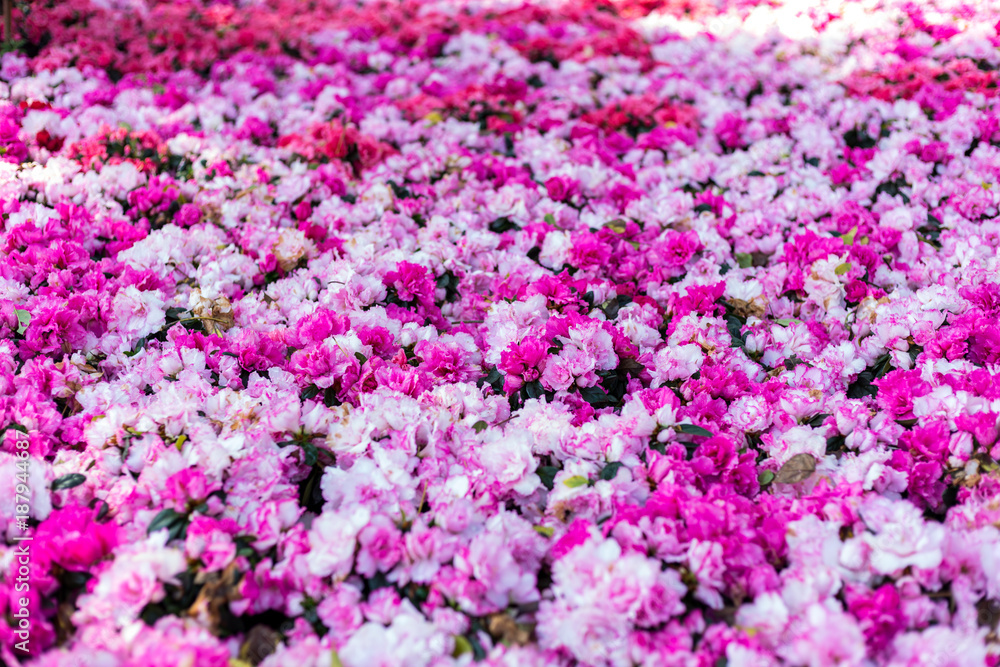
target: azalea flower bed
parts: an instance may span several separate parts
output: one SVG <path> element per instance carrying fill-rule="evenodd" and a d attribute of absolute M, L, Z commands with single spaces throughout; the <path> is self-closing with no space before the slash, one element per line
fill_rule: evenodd
<path fill-rule="evenodd" d="M 992 2 L 712 2 L 631 0 L 521 3 L 451 2 L 40 0 L 14 6 L 15 43 L 0 57 L 0 527 L 0 658 L 9 665 L 105 667 L 518 666 L 994 666 L 1000 663 L 1000 442 L 1000 222 L 999 4 Z"/>

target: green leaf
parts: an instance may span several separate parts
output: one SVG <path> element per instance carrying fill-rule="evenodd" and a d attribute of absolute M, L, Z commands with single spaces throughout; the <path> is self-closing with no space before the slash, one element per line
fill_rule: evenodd
<path fill-rule="evenodd" d="M 475 423 L 472 427 L 477 433 L 481 433 L 488 428 L 488 424 L 485 420 L 480 420 Z"/>
<path fill-rule="evenodd" d="M 707 437 L 712 437 L 714 434 L 710 431 L 702 427 L 686 423 L 678 426 L 678 431 L 685 434 Z"/>
<path fill-rule="evenodd" d="M 459 635 L 454 635 L 455 646 L 452 655 L 456 658 L 468 653 L 473 653 L 473 648 L 471 643 L 465 636 Z"/>
<path fill-rule="evenodd" d="M 78 473 L 69 473 L 71 474 L 64 475 L 54 480 L 51 487 L 53 491 L 70 489 L 82 485 L 86 480 L 85 475 Z"/>
<path fill-rule="evenodd" d="M 311 467 L 316 464 L 318 457 L 318 451 L 316 446 L 311 442 L 303 442 L 302 446 L 304 458 L 304 462 L 307 466 Z"/>
<path fill-rule="evenodd" d="M 748 253 L 736 253 L 735 258 L 739 264 L 740 268 L 748 268 L 752 266 L 753 262 L 752 255 Z"/>
<path fill-rule="evenodd" d="M 543 219 L 544 219 L 545 222 L 551 225 L 554 225 L 556 221 L 554 216 L 550 213 L 546 213 Z"/>
<path fill-rule="evenodd" d="M 149 336 L 146 336 L 139 339 L 134 347 L 131 351 L 125 352 L 125 356 L 132 357 L 136 356 L 140 352 L 144 349 L 148 341 Z"/>
<path fill-rule="evenodd" d="M 877 379 L 885 375 L 891 367 L 891 356 L 887 353 L 880 356 L 876 361 L 873 367 L 873 377 Z"/>
<path fill-rule="evenodd" d="M 31 320 L 31 315 L 29 311 L 22 309 L 14 309 L 18 322 L 18 328 L 17 332 L 20 336 L 24 334 Z"/>
<path fill-rule="evenodd" d="M 533 526 L 534 530 L 543 536 L 547 538 L 551 538 L 554 534 L 554 529 L 547 526 L 543 526 L 537 525 Z"/>
<path fill-rule="evenodd" d="M 367 360 L 366 356 L 360 352 L 356 352 L 355 355 L 361 365 L 365 364 Z"/>
<path fill-rule="evenodd" d="M 771 483 L 775 478 L 775 472 L 768 470 L 762 470 L 758 475 L 758 481 L 761 486 L 765 486 Z"/>
<path fill-rule="evenodd" d="M 536 471 L 545 487 L 551 491 L 554 487 L 554 479 L 560 468 L 553 466 L 539 466 Z"/>
<path fill-rule="evenodd" d="M 623 463 L 619 461 L 615 461 L 607 464 L 602 470 L 600 476 L 601 480 L 609 481 L 614 479 L 616 477 L 619 470 L 623 465 Z"/>
<path fill-rule="evenodd" d="M 578 475 L 564 480 L 565 485 L 570 488 L 576 488 L 587 485 L 589 481 L 586 477 Z"/>
<path fill-rule="evenodd" d="M 580 388 L 579 392 L 582 398 L 588 402 L 592 407 L 604 407 L 609 405 L 613 405 L 615 401 L 610 398 L 607 393 L 602 390 L 599 386 Z"/>
<path fill-rule="evenodd" d="M 529 398 L 536 399 L 544 394 L 544 390 L 541 383 L 537 380 L 524 384 L 524 389 L 526 394 Z"/>
<path fill-rule="evenodd" d="M 626 226 L 627 222 L 623 219 L 616 219 L 606 223 L 605 226 L 613 231 L 617 233 L 624 233 L 626 230 Z"/>
<path fill-rule="evenodd" d="M 829 413 L 820 413 L 815 415 L 805 422 L 807 424 L 814 428 L 818 428 L 822 426 L 826 419 L 831 416 Z"/>
<path fill-rule="evenodd" d="M 745 347 L 745 341 L 742 335 L 743 322 L 736 316 L 731 314 L 726 316 L 726 322 L 727 330 L 731 337 L 731 347 Z"/>
<path fill-rule="evenodd" d="M 518 225 L 506 217 L 502 217 L 495 220 L 489 224 L 489 231 L 500 234 L 508 231 L 521 229 Z"/>
<path fill-rule="evenodd" d="M 851 268 L 851 264 L 846 262 L 837 266 L 834 271 L 836 275 L 840 276 L 846 274 Z"/>
<path fill-rule="evenodd" d="M 150 534 L 164 528 L 168 528 L 185 519 L 184 515 L 181 514 L 172 509 L 168 508 L 159 512 L 149 525 L 146 534 Z"/>
<path fill-rule="evenodd" d="M 184 315 L 189 312 L 185 308 L 179 307 L 170 307 L 166 309 L 166 319 L 169 321 L 176 321 L 184 318 Z"/>
<path fill-rule="evenodd" d="M 791 318 L 783 318 L 776 320 L 776 323 L 783 327 L 786 327 L 790 325 L 794 320 Z"/>
<path fill-rule="evenodd" d="M 847 395 L 848 398 L 862 398 L 865 396 L 876 396 L 878 392 L 877 386 L 871 383 L 875 378 L 871 370 L 865 370 L 858 375 L 857 379 L 848 386 Z"/>
<path fill-rule="evenodd" d="M 189 524 L 188 518 L 184 516 L 181 516 L 180 520 L 173 523 L 169 528 L 169 533 L 168 542 L 177 539 L 186 539 L 186 530 Z"/>

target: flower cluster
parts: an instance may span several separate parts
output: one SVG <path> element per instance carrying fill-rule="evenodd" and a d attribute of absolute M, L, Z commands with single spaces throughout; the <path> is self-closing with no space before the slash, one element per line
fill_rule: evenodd
<path fill-rule="evenodd" d="M 1000 658 L 1000 6 L 996 2 L 603 0 L 535 2 L 50 0 L 14 5 L 15 43 L 0 56 L 0 482 L 0 661 L 44 667 L 160 665 L 215 667 L 557 665 L 997 667 Z M 28 475 L 33 556 L 28 594 L 16 590 L 14 483 Z M 8 612 L 29 596 L 32 656 L 17 653 Z M 28 441 L 28 472 L 16 452 Z"/>

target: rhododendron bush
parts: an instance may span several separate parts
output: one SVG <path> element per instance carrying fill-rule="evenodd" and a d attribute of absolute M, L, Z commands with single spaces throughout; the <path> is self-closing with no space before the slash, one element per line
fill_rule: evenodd
<path fill-rule="evenodd" d="M 0 659 L 8 665 L 123 667 L 499 666 L 960 667 L 1000 665 L 1000 219 L 1000 2 L 610 0 L 513 2 L 40 0 L 14 4 L 12 38 L 0 59 L 0 521 Z"/>

